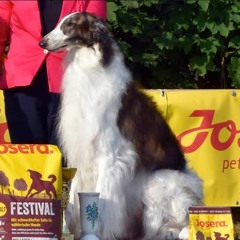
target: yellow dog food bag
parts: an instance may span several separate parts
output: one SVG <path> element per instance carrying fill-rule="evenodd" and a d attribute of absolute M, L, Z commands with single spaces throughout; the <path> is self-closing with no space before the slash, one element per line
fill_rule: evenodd
<path fill-rule="evenodd" d="M 234 240 L 233 223 L 231 213 L 231 208 L 227 207 L 191 207 L 189 210 L 190 215 L 189 230 L 189 240 Z"/>
<path fill-rule="evenodd" d="M 61 238 L 61 205 L 62 181 L 62 167 L 61 154 L 59 150 L 56 146 L 52 145 L 22 144 L 0 144 L 0 239 L 25 240 L 29 239 L 33 240 L 41 239 L 56 240 Z"/>

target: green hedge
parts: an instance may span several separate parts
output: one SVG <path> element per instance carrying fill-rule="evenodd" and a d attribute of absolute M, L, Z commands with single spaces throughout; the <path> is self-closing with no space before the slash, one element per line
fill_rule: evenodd
<path fill-rule="evenodd" d="M 187 0 L 183 1 L 177 0 L 143 0 L 139 1 L 131 0 L 127 1 L 123 0 L 108 0 L 108 23 L 117 41 L 125 54 L 127 63 L 133 72 L 135 79 L 149 88 L 238 88 L 240 84 L 240 2 L 236 0 Z"/>

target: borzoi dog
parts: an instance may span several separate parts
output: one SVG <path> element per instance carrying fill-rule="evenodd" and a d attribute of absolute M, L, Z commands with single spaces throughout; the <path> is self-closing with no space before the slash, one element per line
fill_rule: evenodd
<path fill-rule="evenodd" d="M 80 227 L 78 199 L 77 193 L 84 191 L 95 191 L 100 192 L 100 227 L 99 234 L 100 238 L 109 240 L 118 239 L 167 239 L 168 237 L 184 239 L 188 239 L 188 207 L 201 204 L 202 194 L 202 183 L 198 176 L 186 167 L 186 161 L 175 136 L 151 100 L 135 87 L 129 71 L 124 64 L 123 56 L 104 22 L 94 15 L 87 13 L 74 13 L 65 17 L 54 30 L 44 37 L 40 43 L 41 47 L 49 51 L 53 52 L 63 49 L 67 49 L 67 54 L 62 85 L 63 92 L 59 120 L 59 136 L 63 153 L 71 167 L 76 167 L 78 171 L 72 182 L 67 218 L 70 230 L 78 237 Z"/>

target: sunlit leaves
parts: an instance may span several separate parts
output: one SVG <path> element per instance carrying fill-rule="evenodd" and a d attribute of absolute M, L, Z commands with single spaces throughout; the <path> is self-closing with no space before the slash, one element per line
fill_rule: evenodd
<path fill-rule="evenodd" d="M 229 75 L 233 80 L 233 85 L 238 88 L 240 88 L 240 58 L 238 57 L 232 57 L 230 61 L 231 61 L 231 63 L 228 67 Z"/>
<path fill-rule="evenodd" d="M 130 1 L 108 0 L 108 23 L 111 27 L 115 36 L 124 52 L 127 58 L 129 66 L 133 68 L 135 74 L 139 78 L 149 76 L 150 87 L 173 87 L 196 86 L 196 80 L 200 77 L 206 77 L 211 72 L 217 72 L 216 76 L 226 76 L 226 81 L 230 81 L 234 87 L 240 86 L 239 80 L 240 76 L 239 62 L 240 54 L 240 1 L 226 0 L 191 0 L 177 1 L 155 0 Z M 225 74 L 218 74 L 223 70 Z M 219 78 L 219 87 L 221 81 Z M 174 75 L 178 77 L 173 78 Z"/>
<path fill-rule="evenodd" d="M 115 23 L 116 23 L 117 19 L 116 12 L 118 9 L 119 8 L 117 4 L 113 2 L 109 2 L 107 3 L 107 7 L 108 13 L 107 11 L 108 18 L 111 22 L 112 24 Z"/>
<path fill-rule="evenodd" d="M 198 2 L 197 0 L 198 4 L 203 11 L 206 12 L 207 12 L 209 6 L 210 0 L 198 0 Z"/>

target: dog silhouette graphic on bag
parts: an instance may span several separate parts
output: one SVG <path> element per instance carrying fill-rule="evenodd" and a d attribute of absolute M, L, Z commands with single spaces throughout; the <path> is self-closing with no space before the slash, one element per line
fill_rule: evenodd
<path fill-rule="evenodd" d="M 47 178 L 51 180 L 44 180 L 42 178 L 42 174 L 36 171 L 30 169 L 26 170 L 30 173 L 30 176 L 32 180 L 32 182 L 27 194 L 26 197 L 31 198 L 36 195 L 40 193 L 44 192 L 48 195 L 49 199 L 52 199 L 54 197 L 56 200 L 57 196 L 56 190 L 53 184 L 57 179 L 57 177 L 56 176 L 52 174 L 48 176 L 49 177 Z"/>
<path fill-rule="evenodd" d="M 220 235 L 222 234 L 218 232 L 214 232 L 214 234 L 215 240 L 227 240 L 229 238 L 229 234 L 225 234 L 224 237 Z M 202 233 L 204 232 L 198 231 L 197 230 L 196 236 L 196 240 L 211 240 L 213 239 L 210 237 L 206 237 L 206 239 L 205 238 L 204 234 Z"/>
<path fill-rule="evenodd" d="M 224 237 L 220 235 L 222 234 L 218 232 L 214 232 L 215 240 L 226 240 L 230 237 L 229 234 L 225 234 Z"/>

